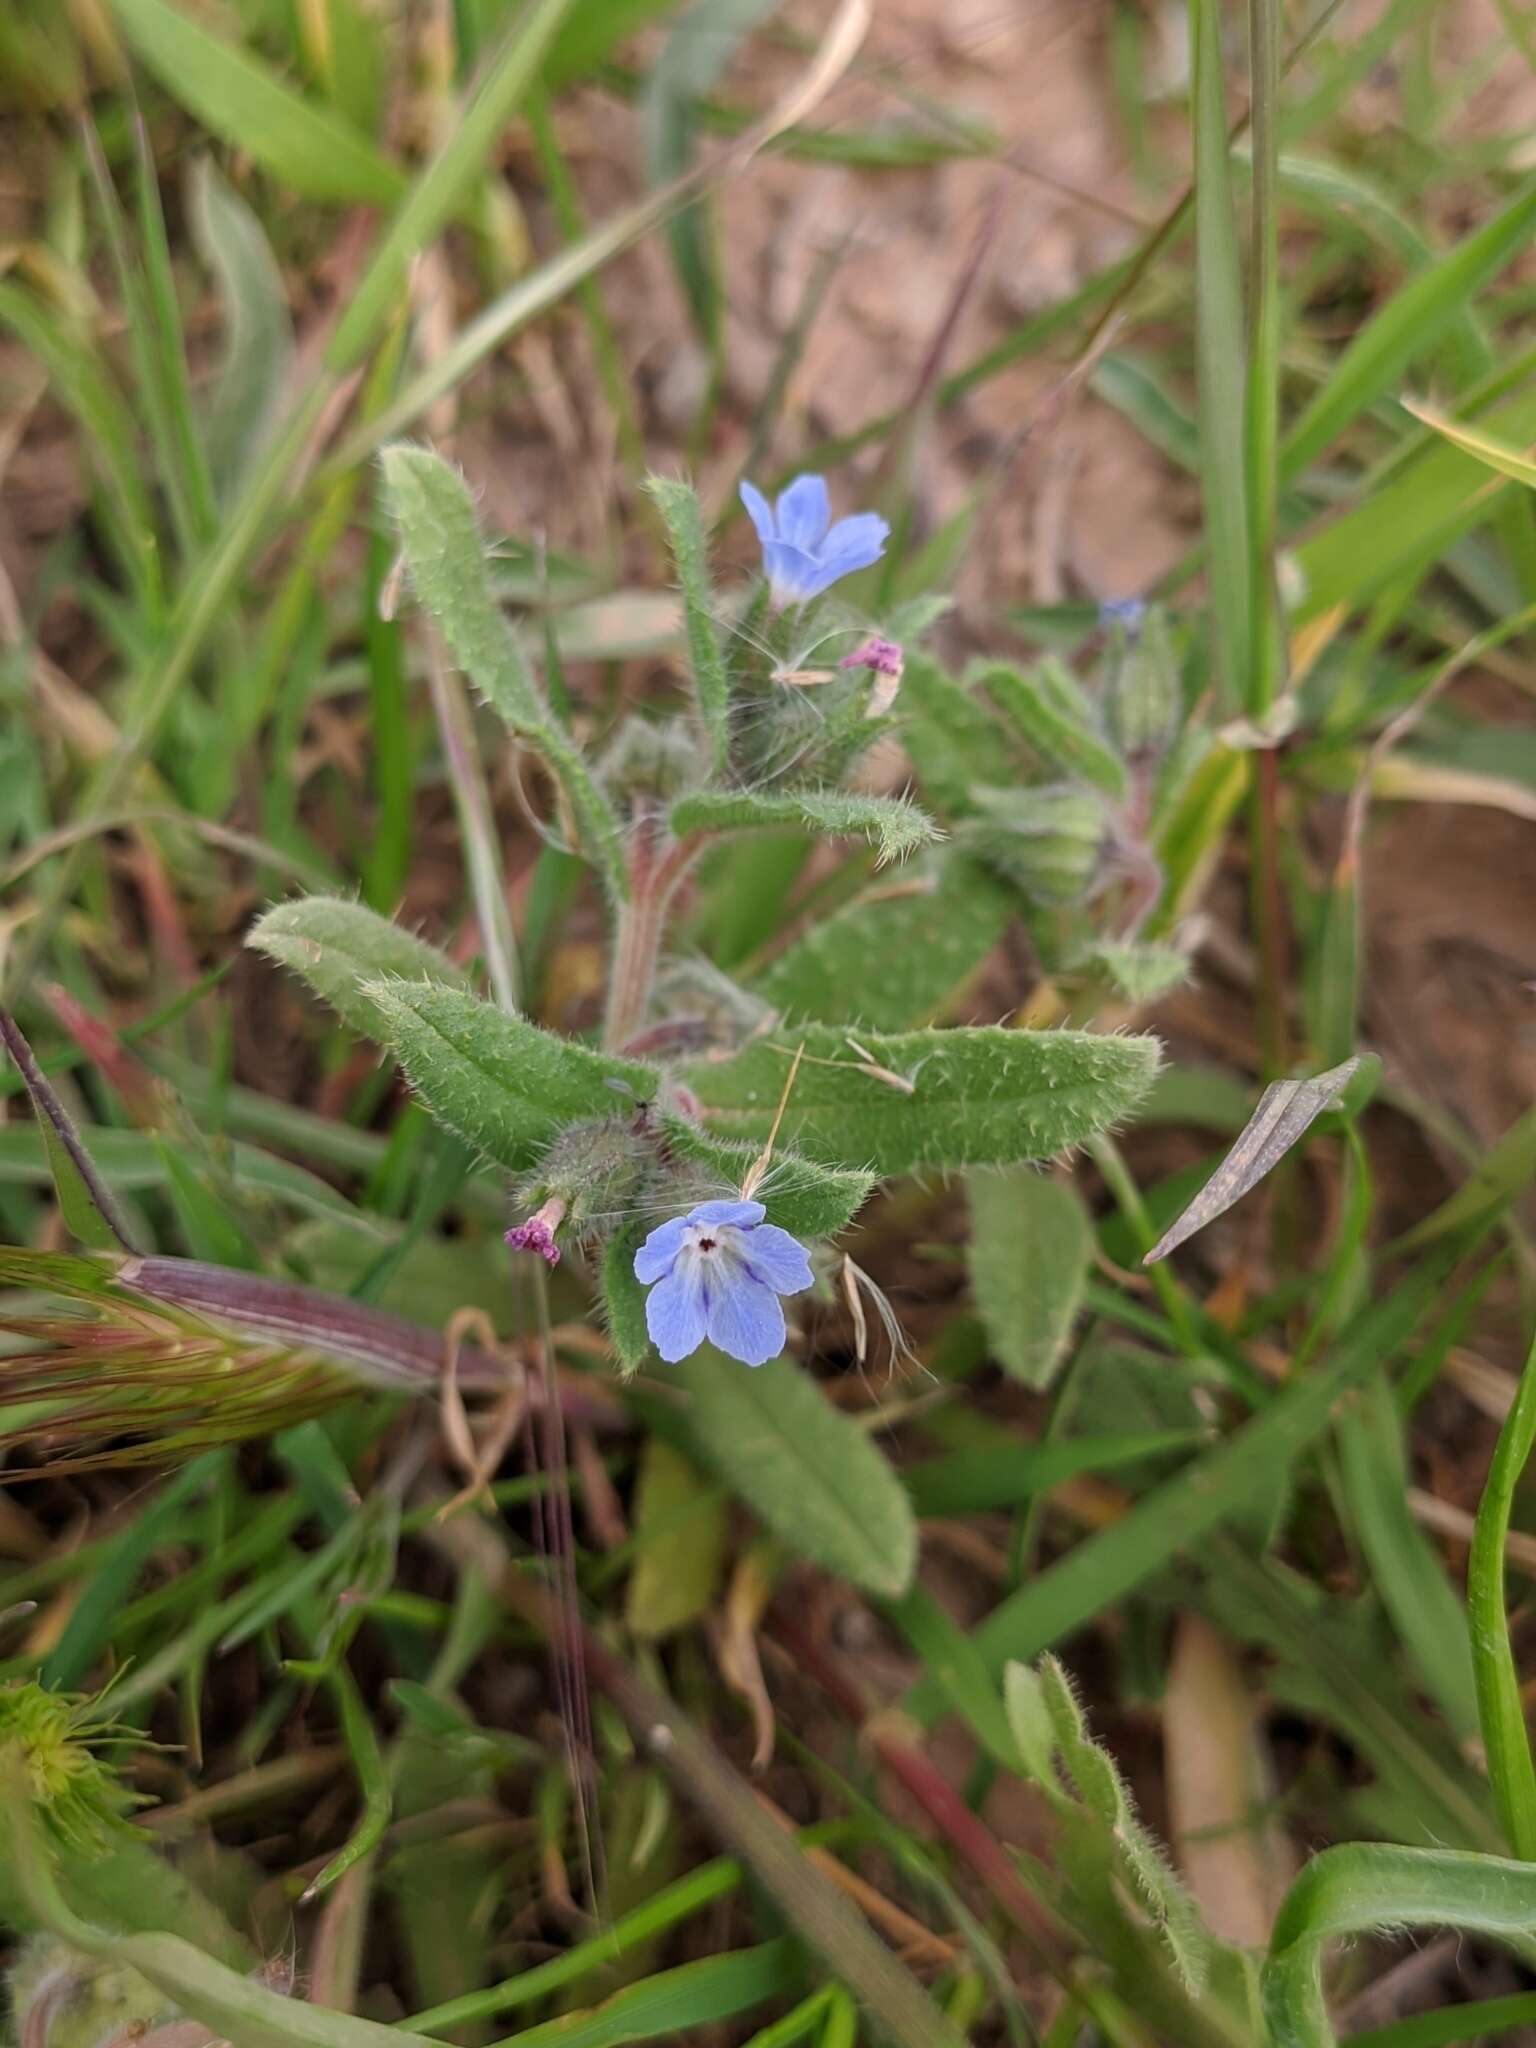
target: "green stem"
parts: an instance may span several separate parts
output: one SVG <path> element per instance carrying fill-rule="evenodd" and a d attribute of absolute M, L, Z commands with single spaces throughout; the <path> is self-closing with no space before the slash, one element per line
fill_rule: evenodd
<path fill-rule="evenodd" d="M 1520 1684 L 1512 1649 L 1504 1587 L 1505 1551 L 1514 1492 L 1536 1437 L 1536 1346 L 1533 1342 L 1510 1411 L 1501 1430 L 1478 1511 L 1468 1566 L 1467 1600 L 1483 1745 L 1505 1835 L 1515 1856 L 1536 1862 L 1536 1773 L 1526 1729 Z"/>

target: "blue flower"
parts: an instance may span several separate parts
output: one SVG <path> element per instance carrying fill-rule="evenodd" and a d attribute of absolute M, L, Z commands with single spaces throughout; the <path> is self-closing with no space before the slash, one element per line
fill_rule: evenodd
<path fill-rule="evenodd" d="M 778 1296 L 800 1292 L 812 1285 L 812 1273 L 805 1248 L 784 1229 L 764 1223 L 764 1205 L 750 1200 L 712 1200 L 696 1205 L 684 1216 L 671 1219 L 652 1231 L 633 1257 L 635 1277 L 651 1289 L 646 1302 L 647 1329 L 661 1357 L 670 1364 L 683 1360 L 707 1340 L 746 1365 L 757 1366 L 779 1355 L 785 1342 L 785 1323 Z"/>
<path fill-rule="evenodd" d="M 808 473 L 795 478 L 780 494 L 772 509 L 761 492 L 744 480 L 739 491 L 761 543 L 774 607 L 805 602 L 817 596 L 842 577 L 875 563 L 881 556 L 890 531 L 887 522 L 875 513 L 860 513 L 832 523 L 827 487 L 823 477 Z"/>

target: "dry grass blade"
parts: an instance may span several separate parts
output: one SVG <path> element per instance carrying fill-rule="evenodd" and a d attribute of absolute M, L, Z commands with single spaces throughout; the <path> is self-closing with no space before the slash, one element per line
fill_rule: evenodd
<path fill-rule="evenodd" d="M 1279 1081 L 1266 1088 L 1253 1115 L 1217 1171 L 1171 1227 L 1144 1257 L 1145 1266 L 1161 1260 L 1247 1194 L 1303 1135 L 1316 1118 L 1335 1103 L 1362 1061 L 1357 1055 L 1316 1077 Z"/>

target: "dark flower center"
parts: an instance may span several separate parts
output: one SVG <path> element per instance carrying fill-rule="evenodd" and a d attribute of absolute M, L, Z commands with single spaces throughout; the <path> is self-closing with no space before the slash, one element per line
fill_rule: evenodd
<path fill-rule="evenodd" d="M 716 1248 L 716 1239 L 705 1237 L 697 1240 L 697 1249 L 703 1252 L 711 1251 Z"/>

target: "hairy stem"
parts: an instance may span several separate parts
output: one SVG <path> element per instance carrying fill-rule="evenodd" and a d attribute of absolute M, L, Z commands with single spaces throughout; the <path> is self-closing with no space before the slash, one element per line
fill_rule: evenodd
<path fill-rule="evenodd" d="M 634 1039 L 645 1024 L 667 918 L 673 896 L 697 856 L 702 841 L 697 834 L 666 847 L 653 820 L 639 826 L 629 859 L 630 899 L 619 907 L 603 1037 L 604 1049 L 618 1052 Z"/>

